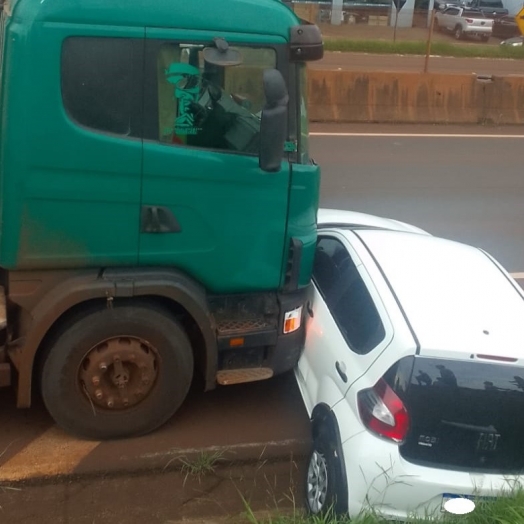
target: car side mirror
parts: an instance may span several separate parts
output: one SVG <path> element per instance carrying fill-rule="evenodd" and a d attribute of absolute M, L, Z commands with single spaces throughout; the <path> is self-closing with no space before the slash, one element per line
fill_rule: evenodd
<path fill-rule="evenodd" d="M 260 144 L 259 165 L 262 170 L 268 172 L 276 172 L 280 170 L 282 161 L 284 154 L 284 147 L 287 133 L 288 117 L 288 105 L 289 97 L 285 81 L 281 73 L 275 69 L 269 69 L 264 72 L 263 79 L 264 91 L 266 102 L 261 114 L 260 135 Z"/>

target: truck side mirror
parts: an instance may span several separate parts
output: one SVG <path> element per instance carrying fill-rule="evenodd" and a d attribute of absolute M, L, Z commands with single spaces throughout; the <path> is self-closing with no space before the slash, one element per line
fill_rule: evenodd
<path fill-rule="evenodd" d="M 263 80 L 266 103 L 262 111 L 260 129 L 260 147 L 259 164 L 261 169 L 267 172 L 276 172 L 280 170 L 284 152 L 284 147 L 287 133 L 288 117 L 288 105 L 289 97 L 285 81 L 281 73 L 275 69 L 269 69 L 264 71 Z"/>

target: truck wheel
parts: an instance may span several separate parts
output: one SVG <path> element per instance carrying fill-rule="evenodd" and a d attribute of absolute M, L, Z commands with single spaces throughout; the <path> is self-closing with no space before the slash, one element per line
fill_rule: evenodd
<path fill-rule="evenodd" d="M 463 37 L 463 31 L 461 26 L 457 25 L 455 28 L 454 32 L 454 36 L 456 40 L 461 40 Z"/>
<path fill-rule="evenodd" d="M 92 310 L 77 317 L 55 335 L 46 350 L 41 373 L 41 387 L 43 399 L 50 414 L 62 428 L 83 437 L 100 440 L 141 435 L 156 429 L 169 419 L 181 405 L 188 392 L 193 377 L 193 354 L 188 338 L 178 322 L 165 310 L 155 304 L 117 304 L 113 308 Z"/>

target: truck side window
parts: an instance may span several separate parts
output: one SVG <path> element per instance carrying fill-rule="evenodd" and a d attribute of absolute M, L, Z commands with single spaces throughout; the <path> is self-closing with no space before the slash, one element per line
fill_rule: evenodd
<path fill-rule="evenodd" d="M 157 56 L 158 140 L 165 143 L 250 154 L 259 154 L 260 113 L 265 102 L 262 79 L 264 70 L 276 67 L 276 53 L 273 49 L 263 48 L 237 48 L 242 54 L 243 64 L 235 66 L 221 67 L 205 62 L 203 56 L 204 45 L 168 44 L 159 46 Z"/>
<path fill-rule="evenodd" d="M 61 64 L 61 83 L 63 103 L 68 114 L 73 120 L 82 125 L 95 130 L 129 136 L 142 137 L 141 125 L 142 73 L 140 66 L 143 43 L 139 40 L 119 38 L 72 37 L 65 40 L 62 47 Z"/>

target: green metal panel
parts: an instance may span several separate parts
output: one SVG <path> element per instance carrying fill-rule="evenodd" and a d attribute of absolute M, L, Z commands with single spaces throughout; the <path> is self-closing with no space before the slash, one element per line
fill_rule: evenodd
<path fill-rule="evenodd" d="M 231 0 L 216 7 L 207 0 L 160 0 L 152 5 L 144 0 L 79 0 L 68 2 L 56 0 L 12 0 L 14 14 L 7 27 L 2 78 L 0 164 L 0 267 L 23 269 L 102 266 L 161 265 L 179 267 L 201 281 L 210 291 L 227 292 L 276 289 L 281 285 L 290 236 L 304 241 L 300 285 L 308 284 L 316 237 L 315 216 L 318 199 L 318 170 L 312 166 L 295 166 L 291 185 L 290 165 L 284 162 L 280 173 L 262 173 L 254 156 L 180 148 L 97 132 L 74 124 L 63 108 L 60 78 L 61 46 L 70 35 L 144 38 L 146 24 L 156 27 L 149 32 L 152 38 L 174 38 L 175 32 L 161 27 L 176 26 L 178 36 L 187 41 L 207 41 L 216 36 L 225 36 L 231 43 L 284 44 L 289 38 L 289 27 L 299 22 L 292 12 L 276 0 Z M 140 234 L 140 205 L 163 205 L 172 210 L 183 228 L 182 234 L 166 235 Z"/>
<path fill-rule="evenodd" d="M 309 164 L 292 164 L 292 179 L 289 204 L 288 227 L 288 237 L 300 239 L 303 244 L 299 283 L 300 286 L 305 286 L 310 283 L 317 238 L 317 213 L 319 202 L 320 180 L 320 167 Z"/>
<path fill-rule="evenodd" d="M 201 281 L 212 292 L 242 292 L 277 289 L 280 285 L 286 232 L 290 165 L 283 161 L 281 171 L 276 173 L 263 172 L 259 167 L 259 157 L 225 151 L 215 151 L 145 141 L 144 146 L 142 204 L 146 206 L 163 206 L 169 209 L 180 224 L 181 232 L 162 234 L 142 233 L 140 241 L 140 265 L 174 265 Z M 192 43 L 208 39 L 199 31 L 156 30 L 147 28 L 147 41 L 156 49 L 155 42 L 166 41 Z M 230 44 L 237 40 L 248 41 L 248 36 L 225 35 Z M 273 39 L 273 45 L 282 44 L 282 39 Z M 148 60 L 156 60 L 157 54 L 152 54 Z M 268 38 L 256 38 L 257 42 Z"/>
<path fill-rule="evenodd" d="M 160 27 L 175 27 L 181 29 L 213 30 L 217 35 L 221 32 L 245 32 L 278 36 L 289 39 L 289 27 L 299 23 L 293 12 L 278 0 L 157 0 L 153 2 L 148 0 L 16 0 L 14 11 L 15 17 L 29 21 L 61 22 L 82 24 Z"/>
<path fill-rule="evenodd" d="M 140 264 L 175 266 L 194 276 L 213 292 L 246 292 L 252 290 L 277 289 L 280 283 L 286 224 L 289 177 L 289 166 L 284 163 L 282 171 L 275 173 L 264 173 L 258 167 L 258 158 L 247 156 L 170 147 L 162 144 L 146 143 L 144 147 L 143 205 L 165 206 L 171 210 L 183 230 L 179 233 L 163 234 L 141 234 L 140 249 Z"/>
<path fill-rule="evenodd" d="M 61 45 L 66 36 L 87 33 L 97 35 L 143 37 L 144 29 L 100 27 L 82 29 L 62 24 L 29 24 L 12 21 L 7 30 L 9 48 L 6 54 L 6 74 L 9 78 L 9 86 L 3 91 L 1 184 L 2 214 L 2 235 L 0 241 L 0 265 L 6 268 L 79 267 L 113 265 L 135 265 L 138 259 L 138 234 L 142 149 L 141 141 L 91 131 L 73 123 L 63 108 L 60 78 Z"/>

